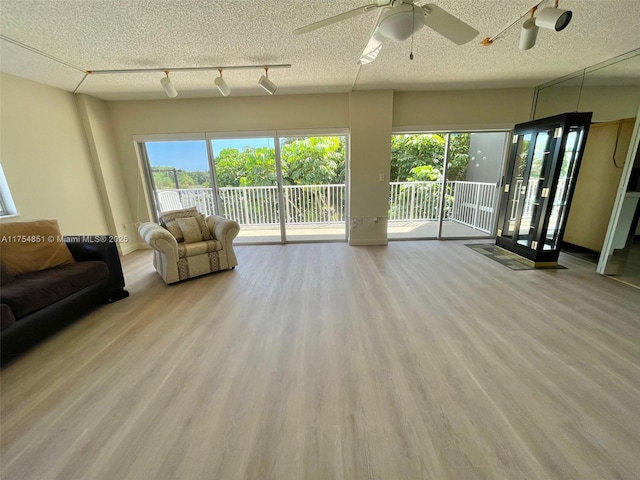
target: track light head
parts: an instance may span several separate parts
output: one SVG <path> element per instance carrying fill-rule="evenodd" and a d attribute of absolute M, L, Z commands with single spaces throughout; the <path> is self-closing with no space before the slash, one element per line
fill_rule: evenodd
<path fill-rule="evenodd" d="M 277 87 L 268 77 L 268 68 L 265 68 L 265 75 L 262 75 L 259 80 L 258 83 L 261 87 L 271 95 L 272 95 L 276 92 L 277 88 Z"/>
<path fill-rule="evenodd" d="M 173 86 L 169 77 L 169 72 L 165 70 L 166 77 L 163 77 L 160 81 L 161 84 L 167 96 L 171 98 L 175 98 L 178 94 L 177 91 L 174 86 Z"/>
<path fill-rule="evenodd" d="M 547 29 L 558 31 L 560 31 L 567 27 L 572 18 L 572 11 L 560 9 L 560 8 L 547 7 L 540 11 L 535 18 L 535 22 L 536 26 Z"/>
<path fill-rule="evenodd" d="M 222 76 L 222 69 L 219 69 L 220 76 L 215 78 L 214 83 L 222 95 L 226 97 L 227 96 L 231 93 L 231 89 L 225 81 Z"/>
<path fill-rule="evenodd" d="M 534 47 L 536 43 L 538 31 L 538 26 L 536 25 L 535 18 L 528 18 L 522 26 L 519 44 L 519 50 L 528 50 Z"/>

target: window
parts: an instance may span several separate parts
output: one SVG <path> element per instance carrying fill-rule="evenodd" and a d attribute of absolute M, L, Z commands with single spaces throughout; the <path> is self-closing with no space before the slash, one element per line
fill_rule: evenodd
<path fill-rule="evenodd" d="M 195 207 L 204 215 L 219 214 L 238 221 L 242 227 L 236 243 L 280 243 L 288 241 L 346 241 L 346 188 L 348 137 L 345 131 L 299 131 L 273 132 L 168 136 L 138 139 L 141 155 L 146 161 L 147 180 L 151 189 L 157 213 L 178 208 Z"/>
<path fill-rule="evenodd" d="M 388 232 L 388 239 L 455 238 L 487 237 L 494 235 L 499 185 L 509 136 L 507 132 L 436 132 L 432 133 L 409 132 L 392 135 L 392 148 Z"/>
<path fill-rule="evenodd" d="M 0 217 L 3 217 L 17 215 L 17 213 L 5 175 L 1 164 L 0 167 Z"/>

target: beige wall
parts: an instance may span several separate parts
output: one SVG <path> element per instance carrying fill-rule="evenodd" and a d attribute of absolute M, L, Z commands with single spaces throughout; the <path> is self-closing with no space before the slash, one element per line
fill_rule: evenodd
<path fill-rule="evenodd" d="M 394 95 L 392 91 L 363 91 L 350 94 L 350 130 L 351 134 L 350 153 L 350 224 L 349 245 L 375 245 L 387 243 L 386 229 L 387 225 L 391 147 L 393 100 Z"/>
<path fill-rule="evenodd" d="M 58 219 L 63 234 L 105 234 L 109 232 L 94 174 L 86 140 L 73 95 L 58 89 L 6 74 L 0 74 L 0 157 L 19 216 L 5 221 L 21 221 L 37 219 Z"/>
<path fill-rule="evenodd" d="M 241 132 L 308 129 L 350 128 L 351 154 L 351 217 L 357 217 L 359 232 L 354 231 L 350 237 L 353 242 L 386 243 L 386 222 L 388 195 L 388 178 L 390 167 L 390 134 L 394 127 L 448 125 L 454 128 L 506 128 L 529 119 L 534 89 L 507 89 L 501 90 L 418 92 L 365 91 L 348 94 L 329 94 L 262 97 L 236 97 L 205 99 L 106 102 L 128 197 L 131 201 L 131 215 L 134 220 L 146 221 L 150 217 L 134 141 L 134 136 L 178 133 Z M 142 193 L 139 204 L 135 201 L 139 189 Z M 385 180 L 379 181 L 379 174 L 385 174 Z"/>
<path fill-rule="evenodd" d="M 149 206 L 146 201 L 146 187 L 141 180 L 141 172 L 133 136 L 178 133 L 233 132 L 244 132 L 272 130 L 347 128 L 349 123 L 348 94 L 328 94 L 323 95 L 306 95 L 262 97 L 234 97 L 222 98 L 146 101 L 116 101 L 107 104 L 127 192 L 131 201 L 131 215 L 134 220 L 146 221 L 150 219 Z M 140 197 L 140 201 L 133 200 Z"/>
<path fill-rule="evenodd" d="M 79 112 L 84 128 L 91 155 L 98 188 L 102 198 L 109 230 L 118 240 L 117 245 L 121 254 L 125 254 L 137 249 L 137 240 L 135 227 L 131 215 L 129 199 L 124 184 L 123 178 L 111 127 L 109 116 L 105 102 L 90 96 L 79 94 L 76 98 Z"/>
<path fill-rule="evenodd" d="M 528 121 L 530 117 L 534 88 L 520 88 L 516 89 L 501 89 L 415 92 L 395 92 L 393 110 L 393 128 L 404 127 L 416 127 L 423 126 L 439 128 L 445 130 L 449 129 L 502 127 L 511 128 L 514 124 Z"/>
<path fill-rule="evenodd" d="M 574 111 L 593 112 L 592 122 L 605 122 L 628 118 L 635 118 L 640 102 L 640 87 L 634 86 L 588 87 L 584 87 L 581 94 L 579 84 L 570 86 L 555 86 L 539 90 L 535 113 L 536 119 Z"/>
<path fill-rule="evenodd" d="M 635 123 L 634 118 L 623 121 L 609 122 L 592 125 L 589 132 L 571 205 L 564 236 L 564 241 L 596 251 L 601 251 L 612 212 Z"/>
<path fill-rule="evenodd" d="M 385 244 L 390 152 L 389 136 L 394 129 L 429 128 L 451 129 L 506 128 L 529 119 L 534 89 L 520 89 L 414 92 L 373 91 L 332 94 L 106 102 L 80 95 L 75 102 L 72 94 L 3 73 L 1 79 L 2 140 L 1 158 L 21 219 L 58 218 L 65 234 L 110 234 L 135 237 L 134 221 L 149 219 L 149 214 L 134 139 L 135 135 L 158 135 L 176 133 L 233 132 L 345 128 L 350 129 L 351 167 L 351 216 L 358 226 L 349 234 L 352 244 Z M 585 105 L 597 105 L 600 119 L 612 115 L 620 119 L 639 98 L 635 90 L 614 89 L 606 92 L 582 92 Z M 135 241 L 127 250 L 137 247 Z M 545 111 L 541 104 L 537 113 Z"/>

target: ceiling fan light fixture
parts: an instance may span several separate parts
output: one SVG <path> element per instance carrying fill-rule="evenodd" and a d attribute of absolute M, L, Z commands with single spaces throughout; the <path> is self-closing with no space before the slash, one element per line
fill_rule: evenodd
<path fill-rule="evenodd" d="M 265 75 L 262 75 L 259 80 L 258 83 L 261 87 L 271 95 L 275 93 L 277 89 L 277 85 L 271 81 L 268 77 L 268 68 L 265 68 Z"/>
<path fill-rule="evenodd" d="M 528 50 L 534 47 L 536 43 L 539 28 L 536 24 L 535 18 L 528 18 L 522 26 L 519 44 L 519 50 Z"/>
<path fill-rule="evenodd" d="M 421 9 L 416 12 L 414 4 L 401 4 L 401 5 L 387 9 L 382 16 L 378 26 L 378 30 L 381 35 L 392 40 L 400 42 L 408 39 L 414 33 L 420 30 L 425 25 L 424 15 Z"/>
<path fill-rule="evenodd" d="M 222 76 L 222 69 L 219 69 L 220 76 L 215 78 L 214 83 L 218 89 L 221 94 L 226 97 L 226 96 L 230 95 L 231 91 L 230 87 L 228 85 Z"/>
<path fill-rule="evenodd" d="M 535 18 L 536 26 L 547 29 L 558 31 L 560 31 L 567 27 L 572 18 L 572 11 L 560 9 L 560 8 L 547 7 L 540 11 Z"/>
<path fill-rule="evenodd" d="M 169 72 L 165 71 L 166 76 L 161 79 L 160 82 L 166 94 L 169 98 L 173 98 L 177 97 L 178 93 L 174 86 L 173 86 L 169 77 Z"/>

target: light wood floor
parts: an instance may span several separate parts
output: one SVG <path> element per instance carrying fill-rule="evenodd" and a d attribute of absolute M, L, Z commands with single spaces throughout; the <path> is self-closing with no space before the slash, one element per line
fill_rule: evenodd
<path fill-rule="evenodd" d="M 166 287 L 152 269 L 149 252 L 135 252 L 123 259 L 130 298 L 99 309 L 1 370 L 2 480 L 59 480 L 360 479 L 400 480 L 529 479 L 640 479 L 640 291 L 594 273 L 594 265 L 574 257 L 560 257 L 567 270 L 511 271 L 464 246 L 464 242 L 395 242 L 386 247 L 351 247 L 341 243 L 238 247 L 239 268 Z"/>

